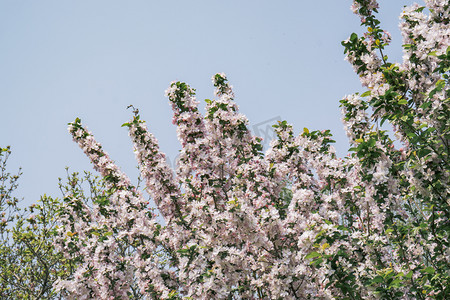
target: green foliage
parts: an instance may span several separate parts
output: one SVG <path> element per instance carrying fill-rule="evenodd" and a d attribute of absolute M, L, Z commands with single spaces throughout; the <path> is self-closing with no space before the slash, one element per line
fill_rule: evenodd
<path fill-rule="evenodd" d="M 71 268 L 70 261 L 64 258 L 61 253 L 56 252 L 53 245 L 53 241 L 56 231 L 56 211 L 60 204 L 58 200 L 44 195 L 37 204 L 33 204 L 17 217 L 17 220 L 13 228 L 9 229 L 12 234 L 12 239 L 8 241 L 9 246 L 2 249 L 2 259 L 0 263 L 1 274 L 0 279 L 1 291 L 2 299 L 60 299 L 60 295 L 55 294 L 53 288 L 53 284 L 59 277 L 63 277 Z"/>
<path fill-rule="evenodd" d="M 68 257 L 56 249 L 54 244 L 59 228 L 57 218 L 61 213 L 61 206 L 62 202 L 58 199 L 44 195 L 34 204 L 22 210 L 19 206 L 20 202 L 14 195 L 21 174 L 20 170 L 14 175 L 7 171 L 7 161 L 11 152 L 10 147 L 0 148 L 0 211 L 2 219 L 0 225 L 0 299 L 4 300 L 29 299 L 64 299 L 64 295 L 56 292 L 54 284 L 59 280 L 63 280 L 71 276 L 80 257 Z M 65 180 L 59 179 L 59 186 L 63 195 L 71 194 L 76 195 L 80 201 L 88 205 L 96 201 L 109 201 L 105 188 L 105 182 L 87 172 L 82 176 L 77 173 L 68 173 Z M 133 286 L 133 295 L 129 295 L 133 299 L 142 299 L 137 287 Z M 112 235 L 112 232 L 103 232 L 104 236 Z M 73 236 L 77 234 L 74 229 Z"/>

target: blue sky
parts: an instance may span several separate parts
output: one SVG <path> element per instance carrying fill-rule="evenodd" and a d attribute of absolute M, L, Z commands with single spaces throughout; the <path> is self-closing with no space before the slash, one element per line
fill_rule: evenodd
<path fill-rule="evenodd" d="M 25 198 L 24 204 L 34 203 L 44 193 L 59 197 L 58 177 L 64 177 L 66 165 L 73 171 L 93 170 L 90 163 L 68 134 L 67 123 L 79 117 L 120 167 L 134 180 L 137 174 L 132 145 L 122 124 L 130 119 L 133 113 L 125 108 L 131 104 L 139 108 L 142 117 L 160 142 L 161 149 L 173 161 L 180 148 L 172 120 L 172 113 L 164 92 L 172 80 L 185 81 L 195 88 L 202 107 L 204 98 L 213 98 L 212 75 L 218 72 L 225 72 L 233 86 L 240 111 L 249 118 L 251 128 L 264 132 L 268 120 L 283 119 L 294 125 L 297 134 L 305 127 L 312 129 L 331 129 L 337 142 L 336 147 L 340 155 L 345 155 L 348 146 L 338 106 L 343 96 L 362 90 L 358 78 L 344 58 L 341 42 L 353 32 L 361 33 L 359 18 L 350 12 L 350 0 L 299 1 L 213 0 L 191 1 L 127 1 L 107 0 L 47 1 L 0 0 L 0 146 L 11 145 L 13 151 L 9 165 L 11 172 L 22 166 L 23 172 L 17 196 Z M 398 62 L 401 58 L 401 38 L 397 23 L 403 6 L 414 1 L 380 1 L 380 17 L 384 28 L 392 33 L 393 43 L 387 53 Z"/>

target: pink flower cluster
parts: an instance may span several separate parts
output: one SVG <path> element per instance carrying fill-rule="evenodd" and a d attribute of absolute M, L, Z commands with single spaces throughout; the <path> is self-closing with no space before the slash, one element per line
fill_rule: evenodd
<path fill-rule="evenodd" d="M 362 17 L 368 31 L 365 37 L 352 36 L 344 43 L 348 59 L 354 66 L 368 92 L 348 96 L 341 101 L 344 125 L 352 147 L 346 159 L 337 158 L 329 131 L 304 131 L 296 137 L 291 126 L 284 121 L 274 126 L 277 136 L 266 153 L 262 153 L 261 140 L 251 134 L 246 117 L 239 112 L 232 89 L 225 75 L 220 73 L 212 77 L 216 99 L 207 101 L 205 117 L 199 111 L 194 89 L 181 82 L 172 82 L 166 93 L 174 111 L 173 119 L 182 148 L 176 175 L 169 167 L 156 139 L 137 115 L 127 124 L 146 189 L 164 220 L 159 224 L 141 193 L 113 162 L 78 119 L 69 125 L 69 131 L 108 184 L 108 190 L 89 206 L 73 195 L 67 195 L 65 210 L 61 213 L 58 246 L 68 259 L 75 259 L 77 267 L 72 277 L 58 281 L 57 288 L 66 292 L 68 299 L 128 299 L 137 293 L 147 299 L 422 299 L 433 297 L 444 300 L 448 289 L 448 168 L 448 104 L 448 82 L 446 56 L 449 52 L 448 4 L 443 1 L 426 1 L 432 12 L 428 17 L 417 5 L 404 10 L 402 28 L 405 46 L 405 58 L 402 64 L 389 63 L 382 51 L 390 39 L 376 20 L 377 1 L 354 1 L 353 10 Z M 378 122 L 391 122 L 404 148 L 397 150 L 387 132 L 381 129 Z"/>

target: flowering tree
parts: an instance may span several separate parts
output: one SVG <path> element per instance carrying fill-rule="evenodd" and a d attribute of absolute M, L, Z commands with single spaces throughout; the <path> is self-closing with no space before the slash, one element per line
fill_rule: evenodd
<path fill-rule="evenodd" d="M 391 64 L 383 51 L 390 41 L 389 34 L 383 31 L 376 16 L 378 4 L 373 0 L 355 0 L 352 8 L 368 31 L 361 38 L 354 34 L 343 43 L 348 60 L 354 67 L 367 91 L 345 97 L 341 102 L 344 124 L 352 146 L 348 157 L 341 159 L 336 156 L 329 131 L 305 131 L 296 137 L 291 126 L 284 121 L 274 126 L 277 136 L 266 153 L 262 153 L 261 140 L 249 132 L 247 118 L 239 112 L 225 74 L 216 74 L 213 78 L 216 99 L 207 101 L 205 117 L 198 112 L 195 90 L 181 82 L 172 82 L 166 93 L 174 111 L 174 121 L 182 147 L 176 175 L 168 166 L 155 138 L 137 114 L 125 125 L 128 129 L 146 188 L 164 221 L 160 223 L 142 194 L 120 170 L 78 118 L 69 125 L 69 131 L 106 181 L 105 192 L 97 196 L 91 204 L 81 201 L 76 193 L 68 193 L 65 198 L 65 208 L 61 210 L 58 248 L 68 257 L 76 258 L 78 267 L 72 276 L 60 280 L 56 287 L 67 294 L 67 299 L 123 299 L 136 298 L 133 287 L 138 287 L 140 297 L 159 299 L 350 299 L 383 298 L 446 299 L 449 295 L 449 162 L 449 73 L 450 43 L 449 6 L 446 1 L 426 0 L 426 7 L 413 6 L 404 9 L 401 26 L 404 37 L 404 62 Z M 388 133 L 380 127 L 386 121 L 393 126 L 395 135 L 402 148 L 397 149 Z"/>
<path fill-rule="evenodd" d="M 15 175 L 8 172 L 7 164 L 11 151 L 9 146 L 5 148 L 0 147 L 0 213 L 1 217 L 0 228 L 0 299 L 23 300 L 44 299 L 63 299 L 63 294 L 56 291 L 52 286 L 57 279 L 63 279 L 71 275 L 76 267 L 77 260 L 71 257 L 64 258 L 61 252 L 57 252 L 53 243 L 56 235 L 56 230 L 58 226 L 56 217 L 61 205 L 61 200 L 44 195 L 39 201 L 26 208 L 21 208 L 19 199 L 14 196 L 21 173 L 20 169 Z M 60 189 L 65 194 L 69 193 L 76 194 L 79 199 L 87 203 L 91 202 L 91 198 L 103 192 L 102 181 L 87 173 L 82 178 L 76 173 L 67 176 L 68 183 L 64 183 L 60 178 Z M 89 188 L 84 187 L 83 182 L 88 183 Z M 84 191 L 89 190 L 91 195 Z"/>
<path fill-rule="evenodd" d="M 20 170 L 15 175 L 7 171 L 7 164 L 11 151 L 9 146 L 0 150 L 0 212 L 1 216 L 0 229 L 0 299 L 58 299 L 52 287 L 58 276 L 64 272 L 65 267 L 60 254 L 56 253 L 53 245 L 52 234 L 56 221 L 54 217 L 58 206 L 56 200 L 46 196 L 42 197 L 38 204 L 34 204 L 27 209 L 20 209 L 19 200 L 14 195 L 21 174 Z"/>

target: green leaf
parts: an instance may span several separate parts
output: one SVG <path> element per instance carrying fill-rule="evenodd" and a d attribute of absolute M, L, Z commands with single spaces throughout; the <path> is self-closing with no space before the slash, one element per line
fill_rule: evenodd
<path fill-rule="evenodd" d="M 368 91 L 364 92 L 362 95 L 361 93 L 361 97 L 366 97 L 370 95 L 371 95 L 371 91 Z"/>
<path fill-rule="evenodd" d="M 417 152 L 418 157 L 420 158 L 424 157 L 430 153 L 431 153 L 431 150 L 429 149 L 419 149 Z"/>
<path fill-rule="evenodd" d="M 411 271 L 407 273 L 404 277 L 408 279 L 411 279 L 413 275 L 413 271 Z"/>
<path fill-rule="evenodd" d="M 418 8 L 414 11 L 421 13 L 425 8 L 424 6 L 423 6 Z"/>
<path fill-rule="evenodd" d="M 129 123 L 124 123 L 120 126 L 122 127 L 126 127 L 125 126 L 129 127 L 132 125 Z"/>
<path fill-rule="evenodd" d="M 427 109 L 432 103 L 429 101 L 425 102 L 420 106 L 420 108 L 425 109 Z"/>
<path fill-rule="evenodd" d="M 408 104 L 408 101 L 405 99 L 401 99 L 397 102 L 399 103 L 397 104 L 404 105 Z"/>
<path fill-rule="evenodd" d="M 395 279 L 389 284 L 391 288 L 392 287 L 397 288 L 402 281 L 402 279 L 401 278 L 397 278 Z"/>
<path fill-rule="evenodd" d="M 185 254 L 189 252 L 189 249 L 178 249 L 177 252 L 181 254 Z"/>
<path fill-rule="evenodd" d="M 315 251 L 312 252 L 305 256 L 305 259 L 309 259 L 321 256 L 321 254 Z"/>
<path fill-rule="evenodd" d="M 372 279 L 372 283 L 380 283 L 384 281 L 383 277 L 381 276 L 376 276 L 376 277 Z"/>
<path fill-rule="evenodd" d="M 429 274 L 434 274 L 435 272 L 434 268 L 430 266 L 431 267 L 428 267 L 422 270 L 425 272 Z"/>
<path fill-rule="evenodd" d="M 311 265 L 314 265 L 316 267 L 320 265 L 323 261 L 323 259 L 321 258 L 318 259 L 311 262 Z"/>

